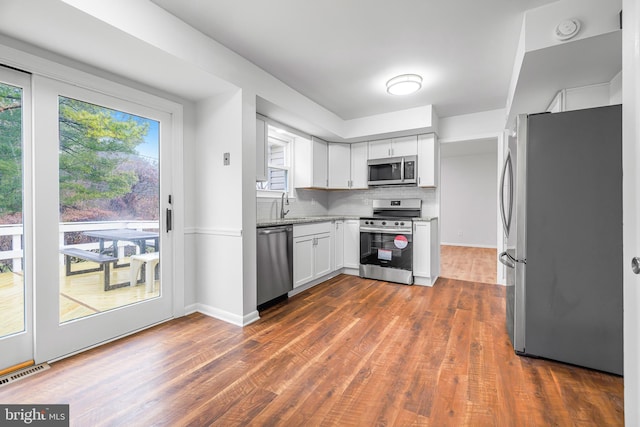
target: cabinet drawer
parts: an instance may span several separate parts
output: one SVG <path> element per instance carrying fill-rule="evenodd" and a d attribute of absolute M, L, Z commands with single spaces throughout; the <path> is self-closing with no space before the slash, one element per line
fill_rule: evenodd
<path fill-rule="evenodd" d="M 293 232 L 293 238 L 297 237 L 310 235 L 324 233 L 330 233 L 332 230 L 332 224 L 329 220 L 329 222 L 323 222 L 307 224 L 298 225 L 294 225 Z"/>

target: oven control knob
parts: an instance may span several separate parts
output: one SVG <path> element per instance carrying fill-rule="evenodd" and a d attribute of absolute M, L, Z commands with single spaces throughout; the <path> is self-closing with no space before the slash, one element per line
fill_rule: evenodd
<path fill-rule="evenodd" d="M 365 221 L 364 224 L 367 225 L 369 224 L 369 221 Z"/>
<path fill-rule="evenodd" d="M 386 221 L 384 221 L 383 220 L 382 225 L 386 225 Z"/>
<path fill-rule="evenodd" d="M 395 222 L 395 225 L 398 226 L 399 224 L 399 222 Z"/>
<path fill-rule="evenodd" d="M 403 226 L 406 224 L 403 222 L 401 222 L 400 225 Z"/>

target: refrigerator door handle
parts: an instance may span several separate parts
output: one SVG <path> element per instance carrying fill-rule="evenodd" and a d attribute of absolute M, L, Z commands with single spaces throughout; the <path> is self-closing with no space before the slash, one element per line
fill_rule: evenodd
<path fill-rule="evenodd" d="M 516 266 L 515 261 L 506 251 L 499 254 L 499 261 L 504 265 L 510 268 L 515 268 Z"/>
<path fill-rule="evenodd" d="M 501 217 L 503 224 L 505 235 L 508 237 L 509 234 L 512 216 L 513 198 L 513 171 L 512 166 L 511 153 L 509 152 L 505 161 L 503 168 L 501 177 L 500 192 L 500 199 Z M 509 203 L 508 216 L 505 210 L 504 197 L 504 186 L 505 180 L 507 173 L 507 169 L 509 174 Z"/>

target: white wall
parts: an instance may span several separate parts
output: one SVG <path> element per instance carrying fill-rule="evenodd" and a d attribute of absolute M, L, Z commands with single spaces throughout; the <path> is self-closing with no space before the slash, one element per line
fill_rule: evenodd
<path fill-rule="evenodd" d="M 620 104 L 623 102 L 622 97 L 622 70 L 611 80 L 610 84 L 609 99 L 609 103 L 612 105 Z"/>
<path fill-rule="evenodd" d="M 244 278 L 243 255 L 243 136 L 243 92 L 238 90 L 202 101 L 197 104 L 197 133 L 195 149 L 195 249 L 195 272 L 197 302 L 196 309 L 210 315 L 238 324 L 246 323 L 243 282 Z M 223 167 L 223 155 L 230 152 L 230 165 Z M 255 111 L 253 117 L 253 132 L 255 136 Z M 255 165 L 252 176 L 255 181 Z"/>
<path fill-rule="evenodd" d="M 442 244 L 485 247 L 497 248 L 497 193 L 496 189 L 497 173 L 497 152 L 467 155 L 441 156 L 441 238 Z"/>
<path fill-rule="evenodd" d="M 495 137 L 500 134 L 505 127 L 506 118 L 504 109 L 499 109 L 487 111 L 443 118 L 439 119 L 439 129 L 438 134 L 440 142 L 444 144 L 449 142 L 475 140 Z"/>

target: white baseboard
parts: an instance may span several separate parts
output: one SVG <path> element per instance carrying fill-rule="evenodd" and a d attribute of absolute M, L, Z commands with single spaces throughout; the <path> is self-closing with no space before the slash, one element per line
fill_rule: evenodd
<path fill-rule="evenodd" d="M 441 242 L 440 245 L 448 246 L 469 247 L 481 248 L 492 249 L 497 249 L 497 246 L 485 245 L 476 244 L 464 243 L 451 243 Z"/>
<path fill-rule="evenodd" d="M 213 307 L 204 304 L 196 303 L 196 311 L 208 316 L 239 326 L 246 326 L 260 319 L 259 314 L 257 310 L 243 316 L 239 316 L 235 314 Z"/>
<path fill-rule="evenodd" d="M 194 313 L 198 311 L 197 308 L 197 304 L 191 304 L 184 307 L 184 316 L 186 316 Z"/>
<path fill-rule="evenodd" d="M 432 287 L 435 283 L 438 277 L 426 277 L 414 276 L 414 285 Z"/>

